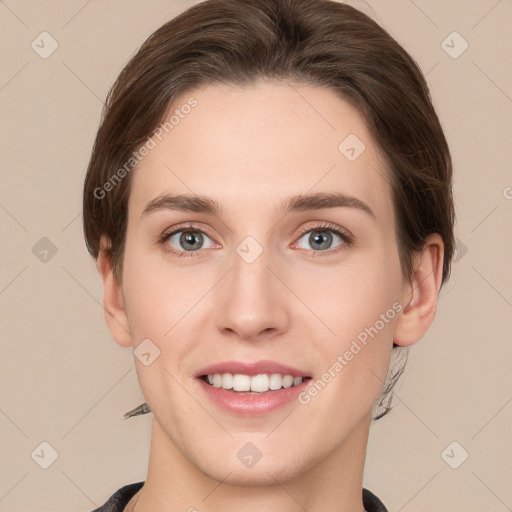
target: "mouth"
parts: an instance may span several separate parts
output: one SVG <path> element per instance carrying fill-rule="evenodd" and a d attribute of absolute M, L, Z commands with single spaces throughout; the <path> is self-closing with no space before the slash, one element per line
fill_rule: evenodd
<path fill-rule="evenodd" d="M 308 376 L 295 376 L 288 374 L 275 373 L 269 374 L 264 373 L 255 375 L 223 373 L 202 374 L 199 378 L 212 387 L 219 388 L 236 393 L 253 394 L 265 393 L 271 391 L 277 391 L 297 386 L 301 383 L 312 378 Z"/>
<path fill-rule="evenodd" d="M 313 375 L 308 371 L 269 360 L 262 360 L 254 362 L 238 361 L 224 361 L 200 369 L 195 375 L 196 379 L 205 395 L 222 410 L 231 414 L 244 417 L 253 416 L 263 416 L 295 403 L 298 395 L 309 385 Z"/>

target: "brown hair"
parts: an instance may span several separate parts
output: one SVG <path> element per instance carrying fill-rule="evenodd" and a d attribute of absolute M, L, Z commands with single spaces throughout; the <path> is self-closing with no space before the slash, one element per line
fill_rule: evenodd
<path fill-rule="evenodd" d="M 209 0 L 192 7 L 162 26 L 148 38 L 122 71 L 108 94 L 85 179 L 83 198 L 84 230 L 87 248 L 94 258 L 98 257 L 101 234 L 107 235 L 114 274 L 120 282 L 127 223 L 127 208 L 132 171 L 137 165 L 137 151 L 163 121 L 171 103 L 177 96 L 200 86 L 219 83 L 243 86 L 262 80 L 276 80 L 324 86 L 334 91 L 363 115 L 374 140 L 384 156 L 389 169 L 397 221 L 396 235 L 402 269 L 406 277 L 411 277 L 414 252 L 421 251 L 427 235 L 439 232 L 444 242 L 443 284 L 448 277 L 454 248 L 454 210 L 452 194 L 452 164 L 449 148 L 431 99 L 427 84 L 416 62 L 389 34 L 367 15 L 346 4 L 324 0 Z M 385 409 L 377 418 L 384 416 L 390 409 L 390 392 L 404 368 L 403 364 L 386 382 L 378 402 Z"/>

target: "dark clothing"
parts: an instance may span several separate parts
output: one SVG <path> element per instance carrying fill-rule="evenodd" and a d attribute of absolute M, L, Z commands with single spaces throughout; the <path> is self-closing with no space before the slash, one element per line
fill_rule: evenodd
<path fill-rule="evenodd" d="M 92 511 L 93 512 L 123 512 L 123 510 L 133 496 L 143 485 L 144 481 L 129 484 L 116 491 L 108 500 L 104 505 Z M 362 493 L 364 509 L 368 512 L 388 512 L 387 509 L 377 496 L 367 489 L 363 488 Z"/>

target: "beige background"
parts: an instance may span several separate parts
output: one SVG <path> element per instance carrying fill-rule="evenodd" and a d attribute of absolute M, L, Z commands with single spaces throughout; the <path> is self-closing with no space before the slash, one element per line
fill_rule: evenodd
<path fill-rule="evenodd" d="M 1 346 L 0 371 L 0 512 L 88 511 L 103 503 L 119 486 L 145 479 L 149 442 L 150 415 L 121 421 L 123 413 L 144 401 L 137 383 L 131 350 L 119 348 L 111 339 L 103 317 L 101 281 L 84 245 L 81 227 L 81 194 L 84 175 L 104 99 L 113 80 L 136 49 L 156 28 L 192 3 L 172 0 L 47 0 L 0 1 L 0 43 L 2 48 L 0 72 L 1 157 L 0 226 L 3 246 L 0 281 Z M 364 484 L 382 498 L 391 512 L 429 512 L 436 511 L 499 512 L 512 509 L 512 381 L 511 377 L 512 237 L 512 176 L 511 169 L 512 115 L 512 2 L 508 0 L 370 0 L 367 5 L 353 1 L 394 35 L 419 63 L 427 78 L 454 156 L 459 248 L 451 279 L 441 294 L 438 316 L 425 338 L 411 349 L 408 367 L 398 387 L 395 410 L 371 427 Z M 60 46 L 45 60 L 30 45 L 42 31 L 48 31 Z M 441 42 L 456 30 L 470 46 L 456 60 L 446 53 Z M 39 465 L 51 451 L 40 443 L 47 441 L 59 456 L 46 470 Z M 44 236 L 51 240 L 58 252 L 44 256 Z M 447 465 L 460 462 L 463 448 L 470 456 L 457 470 Z M 443 458 L 441 454 L 453 440 L 460 444 Z M 461 48 L 462 40 L 447 41 L 454 52 Z"/>

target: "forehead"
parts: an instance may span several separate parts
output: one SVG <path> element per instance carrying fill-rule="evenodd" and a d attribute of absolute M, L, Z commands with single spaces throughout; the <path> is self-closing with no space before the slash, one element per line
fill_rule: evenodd
<path fill-rule="evenodd" d="M 361 114 L 329 89 L 312 85 L 266 82 L 244 87 L 222 85 L 211 85 L 185 93 L 175 99 L 163 123 L 151 137 L 153 147 L 134 171 L 129 210 L 139 216 L 147 202 L 164 193 L 205 195 L 216 199 L 223 205 L 244 203 L 247 208 L 273 205 L 279 200 L 290 195 L 324 191 L 338 191 L 355 196 L 372 205 L 372 209 L 381 215 L 389 215 L 391 194 L 384 162 Z"/>

